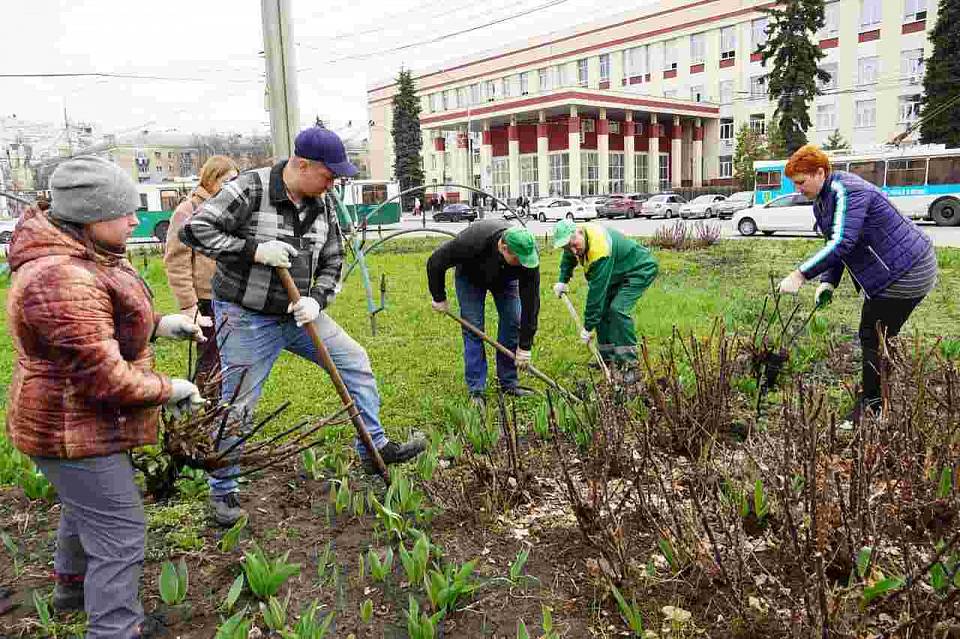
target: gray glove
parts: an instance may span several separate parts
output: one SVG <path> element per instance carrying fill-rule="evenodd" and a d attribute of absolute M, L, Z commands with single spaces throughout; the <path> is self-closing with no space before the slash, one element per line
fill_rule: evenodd
<path fill-rule="evenodd" d="M 172 414 L 175 419 L 179 419 L 182 415 L 194 412 L 206 403 L 202 397 L 197 386 L 191 382 L 184 379 L 175 378 L 171 380 L 172 388 L 172 394 L 170 398 L 163 406 Z"/>
<path fill-rule="evenodd" d="M 271 240 L 259 244 L 256 249 L 254 260 L 258 263 L 273 267 L 278 267 L 289 268 L 291 265 L 290 258 L 298 256 L 298 251 L 288 244 L 279 240 Z"/>

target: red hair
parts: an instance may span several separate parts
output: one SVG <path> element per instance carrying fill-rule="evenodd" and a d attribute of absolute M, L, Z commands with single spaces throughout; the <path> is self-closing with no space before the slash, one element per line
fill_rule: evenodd
<path fill-rule="evenodd" d="M 813 144 L 806 144 L 797 150 L 789 159 L 785 167 L 785 173 L 789 179 L 798 174 L 812 175 L 816 173 L 818 169 L 823 168 L 825 176 L 830 174 L 831 168 L 830 160 L 822 150 Z"/>

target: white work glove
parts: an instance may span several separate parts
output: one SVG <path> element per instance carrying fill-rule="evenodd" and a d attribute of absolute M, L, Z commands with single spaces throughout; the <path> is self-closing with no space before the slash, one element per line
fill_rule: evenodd
<path fill-rule="evenodd" d="M 580 338 L 585 344 L 589 345 L 593 337 L 591 331 L 583 329 L 580 334 Z"/>
<path fill-rule="evenodd" d="M 172 417 L 179 419 L 182 415 L 196 411 L 206 403 L 202 397 L 197 386 L 188 380 L 177 378 L 171 380 L 173 393 L 170 398 L 163 406 L 174 416 Z"/>
<path fill-rule="evenodd" d="M 197 305 L 194 305 L 186 309 L 181 310 L 181 314 L 191 318 L 199 327 L 213 327 L 213 319 L 200 313 Z"/>
<path fill-rule="evenodd" d="M 568 289 L 568 285 L 562 282 L 558 282 L 554 284 L 553 289 L 554 294 L 559 298 L 565 293 L 566 293 Z"/>
<path fill-rule="evenodd" d="M 288 312 L 292 313 L 298 327 L 314 321 L 319 317 L 321 310 L 319 303 L 315 298 L 305 296 L 300 298 L 298 302 L 289 304 L 288 307 Z"/>
<path fill-rule="evenodd" d="M 532 354 L 530 351 L 517 348 L 515 352 L 515 361 L 516 365 L 519 370 L 525 370 L 530 366 Z"/>
<path fill-rule="evenodd" d="M 271 240 L 259 244 L 256 249 L 254 260 L 258 263 L 273 267 L 280 267 L 289 268 L 291 265 L 290 258 L 298 256 L 298 251 L 288 244 L 279 240 Z"/>
<path fill-rule="evenodd" d="M 779 283 L 779 292 L 782 294 L 796 295 L 799 291 L 806 281 L 806 279 L 800 270 L 794 270 Z"/>
<path fill-rule="evenodd" d="M 449 312 L 449 304 L 448 300 L 437 302 L 439 301 L 431 301 L 431 305 L 433 310 L 441 314 Z"/>
<path fill-rule="evenodd" d="M 815 296 L 815 305 L 818 307 L 822 307 L 830 304 L 832 301 L 835 288 L 831 283 L 823 282 L 817 288 Z"/>
<path fill-rule="evenodd" d="M 201 327 L 190 317 L 180 314 L 170 314 L 162 316 L 157 325 L 155 332 L 155 336 L 180 340 L 191 339 L 198 342 L 205 342 L 206 340 L 202 333 Z"/>

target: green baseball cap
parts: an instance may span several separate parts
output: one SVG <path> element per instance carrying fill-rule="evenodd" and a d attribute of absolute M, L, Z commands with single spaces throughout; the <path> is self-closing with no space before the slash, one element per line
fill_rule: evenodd
<path fill-rule="evenodd" d="M 512 227 L 504 231 L 502 238 L 511 252 L 519 258 L 521 265 L 527 268 L 537 268 L 539 265 L 539 259 L 536 247 L 536 242 L 531 232 L 524 228 L 516 227 Z"/>
<path fill-rule="evenodd" d="M 554 228 L 553 243 L 554 249 L 566 246 L 576 231 L 576 224 L 570 220 L 564 219 L 557 222 Z"/>

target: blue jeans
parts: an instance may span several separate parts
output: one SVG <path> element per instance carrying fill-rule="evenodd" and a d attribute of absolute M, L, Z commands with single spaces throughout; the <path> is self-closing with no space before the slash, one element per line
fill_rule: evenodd
<path fill-rule="evenodd" d="M 498 313 L 498 341 L 510 351 L 515 351 L 518 344 L 520 316 L 519 281 L 513 280 L 506 284 L 502 290 L 491 291 Z M 463 328 L 465 380 L 470 393 L 484 393 L 488 371 L 483 341 L 472 333 Z M 475 285 L 465 277 L 458 275 L 454 279 L 461 316 L 481 331 L 485 331 L 484 326 L 486 289 Z M 497 377 L 501 386 L 505 388 L 513 388 L 519 385 L 515 361 L 497 351 L 496 356 Z"/>
<path fill-rule="evenodd" d="M 271 315 L 249 310 L 236 304 L 214 300 L 216 326 L 226 319 L 226 324 L 218 339 L 223 376 L 221 397 L 227 402 L 233 398 L 245 369 L 246 374 L 231 412 L 233 419 L 241 420 L 246 428 L 251 428 L 252 417 L 264 383 L 281 351 L 285 349 L 318 364 L 316 349 L 306 330 L 296 325 L 292 315 Z M 366 351 L 324 312 L 315 321 L 320 335 L 350 394 L 376 447 L 380 448 L 388 442 L 379 419 L 380 397 Z M 238 490 L 237 481 L 225 478 L 238 472 L 238 466 L 230 466 L 213 473 L 209 480 L 212 497 L 219 497 Z M 361 458 L 366 458 L 366 450 L 357 438 L 355 445 Z M 221 450 L 233 444 L 225 436 Z"/>

